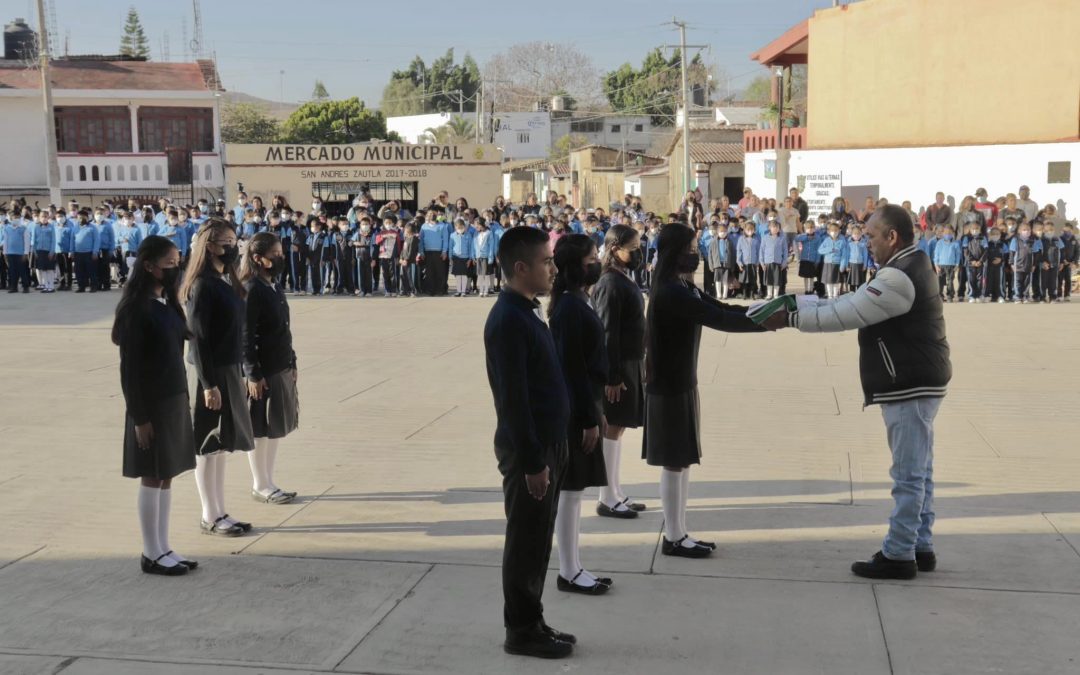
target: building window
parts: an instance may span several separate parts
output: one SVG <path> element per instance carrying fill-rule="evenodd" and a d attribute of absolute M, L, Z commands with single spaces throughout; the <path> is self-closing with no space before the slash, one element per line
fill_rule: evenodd
<path fill-rule="evenodd" d="M 527 132 L 519 132 L 517 135 L 517 142 L 520 144 L 530 144 L 530 134 Z"/>
<path fill-rule="evenodd" d="M 571 131 L 577 133 L 599 133 L 603 131 L 603 123 L 599 120 L 583 120 L 579 121 L 571 121 Z"/>
<path fill-rule="evenodd" d="M 130 117 L 128 108 L 121 106 L 98 106 L 94 107 L 82 106 L 76 107 L 64 106 L 55 108 L 55 119 L 58 151 L 79 153 L 130 152 L 132 148 Z"/>
<path fill-rule="evenodd" d="M 1057 183 L 1069 184 L 1071 181 L 1071 161 L 1052 161 L 1048 163 L 1048 183 L 1052 184 Z"/>
<path fill-rule="evenodd" d="M 138 124 L 140 148 L 146 152 L 160 152 L 170 149 L 188 150 L 194 152 L 209 152 L 213 150 L 213 112 L 211 108 L 169 107 L 140 107 L 138 111 Z"/>
<path fill-rule="evenodd" d="M 643 132 L 643 124 L 635 124 L 634 127 L 634 132 L 640 133 Z"/>
<path fill-rule="evenodd" d="M 615 124 L 611 125 L 611 133 L 620 133 L 621 131 L 621 124 Z"/>

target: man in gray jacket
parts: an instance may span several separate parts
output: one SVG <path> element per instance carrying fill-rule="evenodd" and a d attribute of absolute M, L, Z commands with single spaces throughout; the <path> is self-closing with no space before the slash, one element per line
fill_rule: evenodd
<path fill-rule="evenodd" d="M 874 278 L 852 293 L 829 301 L 801 298 L 802 307 L 787 316 L 787 324 L 804 332 L 835 332 L 858 329 L 860 369 L 865 405 L 881 404 L 893 461 L 890 473 L 894 483 L 892 494 L 895 503 L 882 547 L 868 562 L 856 562 L 851 570 L 859 576 L 881 579 L 912 579 L 918 571 L 929 572 L 937 567 L 931 534 L 935 516 L 933 509 L 933 423 L 951 378 L 951 362 L 937 277 L 928 256 L 916 248 L 910 215 L 900 206 L 886 205 L 877 209 L 869 219 L 867 233 L 873 258 L 883 264 Z"/>

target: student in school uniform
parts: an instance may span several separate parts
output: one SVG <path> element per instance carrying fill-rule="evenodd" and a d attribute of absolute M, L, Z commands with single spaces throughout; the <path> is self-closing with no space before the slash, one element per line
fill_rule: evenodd
<path fill-rule="evenodd" d="M 867 240 L 864 236 L 862 227 L 854 224 L 849 230 L 849 234 L 846 265 L 848 290 L 853 293 L 866 281 L 868 271 L 872 268 L 871 255 Z"/>
<path fill-rule="evenodd" d="M 242 368 L 245 288 L 237 276 L 236 267 L 240 256 L 237 236 L 231 225 L 222 218 L 210 218 L 196 236 L 180 296 L 186 307 L 188 328 L 192 335 L 188 356 L 190 387 L 192 391 L 194 435 L 197 458 L 195 476 L 202 506 L 201 530 L 208 535 L 238 536 L 250 530 L 252 524 L 232 519 L 225 509 L 224 482 L 226 457 L 234 451 L 251 451 L 254 447 L 253 432 Z"/>
<path fill-rule="evenodd" d="M 759 266 L 761 238 L 757 235 L 754 224 L 750 221 L 743 223 L 743 233 L 737 244 L 737 254 L 736 261 L 739 267 L 739 280 L 744 300 L 760 295 L 758 292 L 760 275 Z"/>
<path fill-rule="evenodd" d="M 305 250 L 307 254 L 306 262 L 310 281 L 312 295 L 322 295 L 323 289 L 321 266 L 322 253 L 324 241 L 327 236 L 324 224 L 316 219 L 309 221 L 308 227 L 310 234 L 307 235 Z"/>
<path fill-rule="evenodd" d="M 819 277 L 819 269 L 821 257 L 819 251 L 821 239 L 813 222 L 809 220 L 804 227 L 804 231 L 794 237 L 798 249 L 799 263 L 798 274 L 804 281 L 804 294 L 811 294 L 815 292 L 815 285 Z"/>
<path fill-rule="evenodd" d="M 310 233 L 305 224 L 295 217 L 295 213 L 287 209 L 283 213 L 283 222 L 288 221 L 291 234 L 291 243 L 289 247 L 290 267 L 290 286 L 293 293 L 304 296 L 307 292 L 308 282 L 308 237 Z"/>
<path fill-rule="evenodd" d="M 1080 244 L 1077 239 L 1072 225 L 1068 223 L 1064 225 L 1060 240 L 1062 244 L 1061 260 L 1063 265 L 1059 274 L 1058 287 L 1058 297 L 1065 302 L 1071 302 L 1072 271 L 1080 259 Z"/>
<path fill-rule="evenodd" d="M 364 297 L 368 297 L 373 293 L 374 281 L 373 270 L 377 265 L 377 261 L 372 254 L 375 247 L 376 236 L 373 230 L 372 219 L 365 215 L 360 218 L 358 228 L 352 234 L 351 244 L 354 254 L 354 264 L 356 271 L 358 287 L 354 294 Z"/>
<path fill-rule="evenodd" d="M 31 246 L 34 253 L 34 266 L 38 273 L 39 289 L 44 293 L 55 293 L 57 236 L 54 223 L 50 219 L 48 211 L 42 210 L 39 214 L 31 233 Z"/>
<path fill-rule="evenodd" d="M 767 299 L 773 299 L 778 296 L 783 279 L 783 271 L 787 266 L 789 259 L 789 250 L 786 236 L 781 230 L 781 225 L 777 220 L 773 219 L 768 222 L 768 234 L 764 238 L 761 245 L 759 257 Z"/>
<path fill-rule="evenodd" d="M 120 217 L 117 224 L 117 238 L 120 251 L 119 261 L 121 285 L 125 284 L 130 274 L 131 267 L 135 262 L 140 244 L 143 240 L 142 231 L 135 225 L 129 212 L 124 212 Z"/>
<path fill-rule="evenodd" d="M 488 379 L 496 410 L 495 452 L 502 478 L 507 526 L 502 562 L 504 649 L 509 654 L 546 658 L 565 658 L 571 655 L 577 640 L 573 635 L 559 632 L 545 622 L 542 601 L 562 477 L 568 460 L 566 436 L 570 415 L 568 392 L 552 334 L 541 318 L 536 296 L 550 291 L 556 272 L 545 231 L 521 226 L 508 231 L 501 241 L 500 255 L 505 284 L 485 323 L 484 338 Z"/>
<path fill-rule="evenodd" d="M 441 208 L 433 207 L 427 211 L 426 219 L 419 231 L 424 294 L 431 297 L 446 295 L 446 286 L 445 282 L 450 242 L 450 232 L 445 220 L 439 220 L 442 216 Z"/>
<path fill-rule="evenodd" d="M 98 268 L 97 263 L 100 252 L 98 228 L 91 224 L 89 212 L 84 209 L 78 213 L 77 220 L 78 225 L 73 232 L 75 269 L 78 287 L 77 293 L 86 292 L 88 287 L 90 293 L 96 293 L 98 289 Z"/>
<path fill-rule="evenodd" d="M 708 557 L 715 549 L 715 545 L 690 537 L 686 523 L 690 467 L 701 461 L 700 406 L 697 385 L 698 357 L 702 327 L 731 332 L 760 332 L 764 330 L 746 317 L 746 308 L 725 304 L 702 293 L 693 283 L 693 276 L 699 264 L 693 232 L 684 225 L 664 226 L 658 237 L 658 256 L 647 315 L 647 366 L 643 457 L 650 466 L 661 467 L 660 492 L 664 516 L 664 532 L 660 553 L 669 556 L 695 558 Z"/>
<path fill-rule="evenodd" d="M 352 273 L 354 257 L 348 221 L 346 217 L 337 217 L 331 230 L 331 239 L 334 249 L 334 269 L 336 273 L 336 283 L 334 287 L 334 294 L 355 295 L 357 291 L 355 278 Z"/>
<path fill-rule="evenodd" d="M 1013 271 L 1014 281 L 1014 287 L 1013 302 L 1022 304 L 1031 299 L 1031 277 L 1036 271 L 1037 256 L 1041 251 L 1041 241 L 1031 238 L 1031 225 L 1025 222 L 1020 224 L 1016 236 L 1010 244 L 1010 263 Z"/>
<path fill-rule="evenodd" d="M 284 249 L 280 238 L 268 232 L 255 234 L 246 249 L 241 274 L 247 292 L 243 338 L 243 366 L 247 384 L 251 422 L 255 443 L 255 449 L 247 454 L 253 479 L 252 498 L 260 503 L 283 504 L 293 501 L 297 493 L 283 490 L 274 482 L 274 471 L 279 441 L 297 428 L 299 415 L 296 356 L 292 346 L 289 309 L 284 290 L 279 280 L 286 266 Z"/>
<path fill-rule="evenodd" d="M 953 302 L 956 296 L 955 284 L 957 267 L 961 264 L 962 260 L 960 243 L 954 239 L 954 230 L 950 227 L 945 227 L 941 240 L 937 242 L 934 248 L 933 262 L 939 277 L 939 285 L 942 298 L 949 302 Z"/>
<path fill-rule="evenodd" d="M 567 432 L 568 459 L 560 490 L 555 525 L 556 539 L 559 551 L 559 573 L 556 586 L 563 592 L 596 595 L 605 594 L 613 585 L 612 579 L 595 576 L 582 566 L 579 548 L 580 519 L 583 490 L 607 484 L 604 454 L 599 451 L 604 427 L 603 408 L 604 388 L 608 373 L 605 345 L 605 327 L 590 303 L 588 289 L 600 280 L 602 269 L 596 246 L 586 234 L 571 234 L 561 239 L 554 253 L 554 260 L 558 273 L 553 284 L 548 305 L 549 322 L 569 394 L 570 416 Z"/>
<path fill-rule="evenodd" d="M 736 248 L 734 240 L 730 238 L 728 233 L 729 229 L 725 222 L 715 221 L 711 225 L 713 233 L 709 248 L 710 264 L 713 270 L 715 293 L 714 297 L 723 300 L 729 297 L 731 283 L 736 265 Z"/>
<path fill-rule="evenodd" d="M 825 285 L 826 297 L 831 299 L 839 297 L 842 279 L 841 274 L 847 264 L 847 242 L 841 235 L 841 224 L 837 222 L 830 222 L 828 229 L 828 237 L 822 241 L 819 247 L 822 263 L 821 283 Z"/>
<path fill-rule="evenodd" d="M 1064 246 L 1057 234 L 1054 224 L 1048 220 L 1043 225 L 1043 234 L 1041 239 L 1042 251 L 1040 262 L 1040 269 L 1042 300 L 1047 303 L 1062 301 L 1058 295 L 1058 278 L 1061 273 L 1063 265 L 1062 253 Z"/>
<path fill-rule="evenodd" d="M 392 213 L 388 213 L 383 216 L 383 226 L 375 237 L 376 252 L 383 281 L 384 297 L 393 297 L 398 295 L 399 289 L 398 261 L 400 256 L 401 242 L 402 237 L 397 216 Z"/>
<path fill-rule="evenodd" d="M 450 236 L 451 271 L 456 281 L 456 292 L 455 297 L 463 297 L 467 295 L 469 270 L 472 266 L 475 258 L 473 237 L 463 219 L 459 218 L 454 221 L 454 231 Z"/>
<path fill-rule="evenodd" d="M 419 287 L 418 266 L 418 261 L 420 249 L 420 240 L 417 234 L 417 225 L 415 221 L 405 225 L 399 261 L 400 267 L 401 295 L 407 297 L 417 297 Z"/>
<path fill-rule="evenodd" d="M 1004 276 L 1004 266 L 1009 254 L 1007 243 L 1003 240 L 1001 230 L 992 226 L 988 231 L 986 250 L 985 269 L 983 279 L 983 289 L 982 293 L 984 301 L 993 301 L 999 303 L 1006 303 L 1006 296 L 1003 292 Z"/>
<path fill-rule="evenodd" d="M 112 281 L 111 267 L 113 260 L 114 249 L 116 248 L 116 239 L 112 221 L 105 218 L 105 213 L 102 207 L 94 210 L 94 225 L 97 229 L 99 234 L 98 242 L 99 250 L 99 255 L 97 259 L 97 269 L 98 289 L 104 291 L 111 291 Z"/>
<path fill-rule="evenodd" d="M 494 238 L 493 233 L 489 230 L 487 221 L 482 218 L 478 218 L 476 224 L 476 233 L 474 237 L 474 263 L 476 268 L 479 297 L 485 297 L 489 295 L 493 280 L 493 270 L 495 255 Z"/>
<path fill-rule="evenodd" d="M 74 264 L 73 260 L 74 248 L 74 230 L 77 225 L 74 221 L 68 219 L 65 213 L 58 212 L 56 215 L 55 224 L 57 232 L 57 245 L 56 249 L 58 270 L 60 283 L 58 290 L 63 291 L 70 291 L 73 285 L 74 273 Z"/>
<path fill-rule="evenodd" d="M 115 312 L 111 341 L 119 347 L 121 385 L 126 405 L 123 447 L 123 476 L 141 480 L 138 496 L 138 511 L 143 543 L 141 568 L 144 573 L 165 576 L 181 576 L 198 567 L 198 563 L 174 551 L 168 541 L 171 506 L 171 479 L 196 466 L 192 420 L 184 361 L 184 346 L 188 333 L 183 310 L 177 295 L 181 271 L 179 251 L 170 240 L 152 235 L 140 247 Z"/>
<path fill-rule="evenodd" d="M 18 293 L 18 284 L 22 283 L 23 293 L 29 293 L 30 277 L 31 228 L 20 218 L 7 220 L 0 229 L 2 236 L 0 240 L 0 245 L 3 249 L 8 275 L 8 293 Z"/>
<path fill-rule="evenodd" d="M 984 273 L 988 259 L 988 240 L 982 233 L 986 225 L 974 222 L 968 222 L 968 232 L 961 241 L 962 257 L 966 272 L 966 278 L 968 283 L 967 294 L 969 304 L 983 302 Z"/>
<path fill-rule="evenodd" d="M 598 516 L 625 519 L 635 519 L 647 507 L 629 498 L 622 489 L 621 473 L 622 438 L 627 428 L 638 428 L 643 424 L 644 410 L 645 306 L 642 292 L 634 278 L 634 272 L 645 265 L 640 236 L 636 229 L 627 225 L 613 225 L 606 233 L 601 277 L 591 289 L 592 303 L 604 326 L 606 339 L 607 369 L 604 393 L 603 410 L 607 425 L 603 432 L 602 449 L 606 474 L 605 484 L 600 487 L 596 510 Z"/>

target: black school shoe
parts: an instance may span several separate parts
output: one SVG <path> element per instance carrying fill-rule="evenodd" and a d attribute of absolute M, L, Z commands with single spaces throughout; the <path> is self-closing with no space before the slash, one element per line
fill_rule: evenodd
<path fill-rule="evenodd" d="M 556 639 L 573 645 L 577 645 L 577 639 L 574 635 L 562 632 L 547 625 L 545 621 L 541 623 L 541 628 L 544 633 Z"/>
<path fill-rule="evenodd" d="M 189 568 L 181 564 L 178 564 L 172 567 L 166 567 L 157 562 L 168 554 L 164 554 L 156 560 L 152 560 L 145 556 L 141 556 L 141 568 L 143 573 L 165 576 L 181 576 L 188 573 Z"/>
<path fill-rule="evenodd" d="M 684 537 L 674 542 L 668 540 L 664 536 L 661 551 L 663 555 L 675 557 L 696 558 L 704 558 L 709 556 L 713 553 L 713 549 L 699 544 L 692 547 L 686 547 L 681 544 L 688 537 Z"/>
<path fill-rule="evenodd" d="M 633 519 L 638 517 L 638 512 L 630 508 L 625 508 L 625 510 L 618 510 L 608 506 L 602 502 L 598 502 L 596 510 L 598 516 L 621 519 Z"/>
<path fill-rule="evenodd" d="M 916 564 L 919 572 L 932 572 L 936 570 L 937 561 L 935 553 L 933 551 L 925 552 L 920 552 L 916 551 Z"/>
<path fill-rule="evenodd" d="M 914 579 L 917 575 L 916 561 L 902 561 L 888 559 L 880 550 L 868 561 L 855 562 L 851 567 L 852 572 L 858 576 L 871 579 L 890 579 L 907 580 Z"/>
<path fill-rule="evenodd" d="M 606 593 L 611 587 L 611 583 L 605 583 L 599 579 L 591 586 L 582 586 L 576 583 L 576 580 L 585 572 L 582 570 L 569 581 L 560 575 L 557 578 L 557 587 L 559 591 L 570 593 L 576 593 L 586 595 L 601 595 Z"/>
<path fill-rule="evenodd" d="M 560 659 L 568 657 L 573 653 L 574 644 L 556 638 L 538 626 L 537 628 L 526 632 L 516 632 L 507 630 L 504 645 L 504 650 L 507 654 L 548 659 Z"/>

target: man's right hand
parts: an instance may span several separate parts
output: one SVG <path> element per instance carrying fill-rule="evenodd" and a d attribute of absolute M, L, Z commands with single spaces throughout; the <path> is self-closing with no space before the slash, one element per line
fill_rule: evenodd
<path fill-rule="evenodd" d="M 550 484 L 550 469 L 546 467 L 539 473 L 525 476 L 528 491 L 533 498 L 539 501 L 543 500 Z"/>

